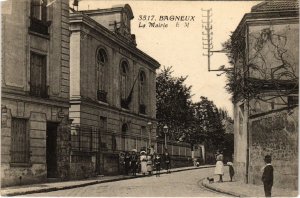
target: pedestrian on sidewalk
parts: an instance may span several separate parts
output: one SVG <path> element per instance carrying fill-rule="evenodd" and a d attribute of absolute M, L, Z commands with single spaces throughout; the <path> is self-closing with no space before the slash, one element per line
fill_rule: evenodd
<path fill-rule="evenodd" d="M 146 153 L 145 151 L 141 151 L 140 154 L 141 171 L 141 172 L 144 176 L 147 172 L 147 158 Z"/>
<path fill-rule="evenodd" d="M 132 150 L 131 159 L 131 165 L 132 175 L 135 176 L 136 176 L 137 169 L 138 165 L 138 159 L 137 150 L 135 149 Z"/>
<path fill-rule="evenodd" d="M 153 167 L 153 157 L 150 153 L 150 150 L 148 150 L 147 159 L 147 167 L 148 175 L 151 176 L 152 175 Z"/>
<path fill-rule="evenodd" d="M 166 167 L 167 173 L 171 173 L 170 168 L 171 168 L 171 164 L 169 163 L 171 163 L 171 159 L 169 153 L 166 151 L 164 155 L 164 158 Z"/>
<path fill-rule="evenodd" d="M 217 182 L 223 182 L 224 169 L 223 158 L 223 154 L 219 151 L 217 151 L 216 158 L 216 165 L 214 173 L 217 175 L 219 175 L 219 181 Z"/>
<path fill-rule="evenodd" d="M 229 165 L 229 170 L 230 180 L 232 183 L 232 178 L 233 178 L 235 171 L 234 173 L 233 163 L 231 162 L 227 162 L 228 167 Z"/>
<path fill-rule="evenodd" d="M 265 166 L 263 169 L 262 179 L 264 186 L 265 197 L 271 197 L 271 192 L 273 184 L 273 170 L 274 170 L 272 165 L 271 164 L 271 157 L 270 155 L 266 155 L 264 159 L 266 165 Z"/>
<path fill-rule="evenodd" d="M 129 174 L 130 166 L 130 157 L 131 159 L 129 152 L 126 152 L 125 154 L 124 161 L 125 175 L 128 175 Z"/>
<path fill-rule="evenodd" d="M 160 170 L 161 162 L 161 158 L 160 154 L 157 154 L 154 160 L 154 161 L 156 168 L 156 177 L 160 177 Z"/>

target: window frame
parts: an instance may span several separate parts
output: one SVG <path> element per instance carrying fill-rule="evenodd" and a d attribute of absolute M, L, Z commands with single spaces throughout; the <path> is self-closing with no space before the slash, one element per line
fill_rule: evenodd
<path fill-rule="evenodd" d="M 29 85 L 30 89 L 29 90 L 30 96 L 42 98 L 49 98 L 49 87 L 47 83 L 48 78 L 47 74 L 48 72 L 47 58 L 48 58 L 46 54 L 42 54 L 34 51 L 30 51 L 29 71 L 30 75 L 29 81 Z M 41 63 L 41 67 L 40 71 L 34 71 L 33 72 L 34 67 L 38 67 L 33 65 L 34 61 L 34 58 L 42 58 L 40 59 Z M 35 85 L 36 78 L 32 77 L 34 76 L 34 72 L 36 73 L 39 72 L 40 78 L 39 85 L 37 82 Z M 39 93 L 35 93 L 36 91 L 34 90 L 37 90 L 40 92 Z M 37 87 L 40 86 L 39 90 Z"/>
<path fill-rule="evenodd" d="M 48 0 L 30 0 L 30 25 L 29 29 L 30 31 L 44 35 L 49 35 L 49 26 L 51 25 L 51 21 L 48 20 L 48 9 L 47 4 Z M 36 2 L 40 1 L 39 2 L 39 3 Z"/>
<path fill-rule="evenodd" d="M 128 91 L 129 79 L 129 66 L 130 68 L 128 61 L 125 59 L 124 59 L 120 61 L 120 95 L 121 108 L 129 109 L 129 108 L 126 103 L 125 105 L 127 99 L 129 90 Z"/>
<path fill-rule="evenodd" d="M 30 159 L 30 145 L 29 126 L 29 120 L 25 118 L 17 117 L 12 117 L 11 122 L 11 136 L 10 155 L 10 166 L 15 167 L 24 167 L 31 166 Z M 19 151 L 16 147 L 21 145 L 19 144 L 14 144 L 15 140 L 20 138 L 14 137 L 16 135 L 14 132 L 14 121 L 18 121 L 16 120 L 22 121 L 25 126 L 20 126 L 19 129 L 23 130 L 24 134 L 24 140 L 23 151 Z M 24 161 L 19 160 L 21 161 L 16 160 L 16 152 L 25 152 L 21 154 L 24 155 L 20 158 L 24 158 Z"/>
<path fill-rule="evenodd" d="M 109 63 L 108 58 L 108 54 L 104 47 L 99 47 L 96 52 L 96 80 L 97 86 L 96 84 L 97 93 L 97 97 L 98 101 L 105 102 L 107 102 L 107 79 L 106 77 L 108 73 L 108 65 Z M 102 60 L 103 58 L 103 62 Z"/>

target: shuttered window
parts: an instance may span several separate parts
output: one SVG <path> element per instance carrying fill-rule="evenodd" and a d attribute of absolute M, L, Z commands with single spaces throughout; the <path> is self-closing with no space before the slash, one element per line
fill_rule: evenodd
<path fill-rule="evenodd" d="M 49 96 L 48 95 L 46 83 L 46 57 L 45 55 L 41 55 L 33 52 L 31 52 L 30 65 L 30 94 L 33 96 L 41 97 L 45 98 Z"/>
<path fill-rule="evenodd" d="M 14 118 L 12 119 L 11 142 L 11 162 L 14 163 L 27 163 L 29 160 L 29 151 L 28 153 L 29 148 L 29 144 L 27 130 L 27 121 L 26 119 Z"/>

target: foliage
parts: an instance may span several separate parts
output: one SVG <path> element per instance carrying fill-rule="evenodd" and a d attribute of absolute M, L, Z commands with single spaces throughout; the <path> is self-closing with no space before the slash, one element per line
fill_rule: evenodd
<path fill-rule="evenodd" d="M 159 121 L 158 126 L 158 131 L 163 131 L 163 126 L 167 125 L 169 129 L 169 135 L 173 140 L 178 139 L 182 135 L 182 131 L 189 127 L 193 114 L 191 96 L 191 86 L 186 86 L 184 83 L 187 77 L 172 77 L 172 67 L 166 67 L 168 68 L 163 68 L 157 77 L 156 86 L 157 112 L 157 116 L 156 116 Z M 164 134 L 158 134 L 162 136 Z"/>
<path fill-rule="evenodd" d="M 272 27 L 266 28 L 260 31 L 249 34 L 248 50 L 245 46 L 245 37 L 240 35 L 230 39 L 223 44 L 223 47 L 226 52 L 229 62 L 234 68 L 225 71 L 227 79 L 225 88 L 232 96 L 233 103 L 234 101 L 246 99 L 254 99 L 263 100 L 267 102 L 264 97 L 264 93 L 271 90 L 276 92 L 275 95 L 281 98 L 283 103 L 287 102 L 282 98 L 292 93 L 298 93 L 298 78 L 296 70 L 296 64 L 288 48 L 287 43 L 288 39 L 287 35 L 288 29 L 288 25 L 286 30 L 279 33 L 274 31 Z M 246 57 L 246 50 L 248 51 L 247 58 Z"/>
<path fill-rule="evenodd" d="M 199 142 L 203 141 L 209 144 L 209 145 L 213 145 L 221 147 L 224 140 L 224 133 L 225 131 L 222 122 L 221 114 L 216 106 L 213 102 L 213 101 L 208 100 L 208 98 L 201 96 L 200 98 L 200 102 L 195 103 L 194 106 L 195 112 L 194 116 L 195 122 L 195 138 L 197 142 Z"/>

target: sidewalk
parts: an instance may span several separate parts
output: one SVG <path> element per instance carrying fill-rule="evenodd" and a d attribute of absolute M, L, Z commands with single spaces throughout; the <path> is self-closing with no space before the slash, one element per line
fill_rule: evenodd
<path fill-rule="evenodd" d="M 122 175 L 112 176 L 103 176 L 95 178 L 84 180 L 69 181 L 61 182 L 46 183 L 29 185 L 17 186 L 10 187 L 4 188 L 1 189 L 1 196 L 13 196 L 29 194 L 35 193 L 46 192 L 61 190 L 74 188 L 97 184 L 99 183 L 112 182 L 116 181 L 136 178 L 140 177 L 144 177 L 145 176 L 138 174 L 140 175 L 134 176 L 126 176 Z M 196 167 L 193 166 L 189 167 L 177 168 L 171 169 L 171 172 L 177 172 L 196 169 L 214 167 L 214 165 L 202 165 L 204 166 Z M 165 174 L 167 170 L 163 170 L 162 169 L 161 174 Z M 154 172 L 154 176 L 156 174 L 155 170 Z"/>
<path fill-rule="evenodd" d="M 222 183 L 217 183 L 218 179 L 217 177 L 214 177 L 215 181 L 214 183 L 209 183 L 207 179 L 204 179 L 202 183 L 203 186 L 212 190 L 222 193 L 238 197 L 264 197 L 264 190 L 263 185 L 258 185 L 248 184 L 242 183 L 244 182 L 234 180 L 233 182 L 230 182 L 230 179 L 227 173 L 225 173 L 224 182 Z M 298 195 L 298 191 L 294 191 L 289 189 L 278 188 L 274 187 L 272 189 L 272 197 L 297 197 Z"/>

